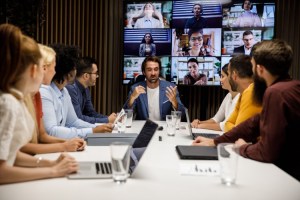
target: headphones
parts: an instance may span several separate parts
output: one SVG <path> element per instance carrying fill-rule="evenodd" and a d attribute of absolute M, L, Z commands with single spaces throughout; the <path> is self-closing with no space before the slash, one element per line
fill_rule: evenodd
<path fill-rule="evenodd" d="M 194 13 L 194 8 L 196 5 L 200 6 L 200 14 L 203 14 L 203 9 L 201 4 L 197 3 L 196 2 L 193 6 L 192 13 Z"/>
<path fill-rule="evenodd" d="M 241 7 L 242 7 L 243 10 L 244 8 L 245 1 L 249 1 L 251 5 L 250 9 L 251 11 L 253 7 L 253 3 L 252 2 L 248 0 L 244 0 L 244 1 Z"/>

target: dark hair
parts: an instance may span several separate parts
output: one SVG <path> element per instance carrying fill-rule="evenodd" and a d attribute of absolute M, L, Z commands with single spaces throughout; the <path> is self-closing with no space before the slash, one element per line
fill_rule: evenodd
<path fill-rule="evenodd" d="M 145 33 L 141 42 L 142 43 L 146 43 L 145 38 L 146 35 L 150 35 L 150 43 L 154 43 L 154 41 L 151 33 Z"/>
<path fill-rule="evenodd" d="M 253 8 L 253 5 L 251 1 L 249 0 L 244 0 L 242 5 L 242 9 L 244 9 L 244 7 L 245 1 L 249 1 L 251 4 L 250 10 L 254 9 Z"/>
<path fill-rule="evenodd" d="M 90 57 L 83 57 L 79 62 L 76 68 L 77 70 L 76 76 L 79 77 L 85 73 L 87 72 L 91 72 L 92 70 L 92 65 L 95 64 L 97 65 L 97 61 L 94 58 Z"/>
<path fill-rule="evenodd" d="M 200 7 L 200 14 L 203 14 L 203 8 L 201 4 L 199 3 L 195 3 L 193 6 L 192 14 L 193 12 L 194 14 L 194 7 L 197 5 L 201 6 Z"/>
<path fill-rule="evenodd" d="M 253 73 L 252 68 L 251 57 L 247 55 L 239 55 L 232 57 L 229 63 L 230 63 L 230 72 L 236 71 L 239 77 L 244 78 L 252 78 Z"/>
<path fill-rule="evenodd" d="M 56 82 L 61 83 L 65 80 L 65 76 L 67 76 L 72 70 L 76 69 L 77 64 L 78 66 L 79 60 L 80 52 L 78 47 L 72 46 L 67 46 L 60 44 L 53 44 L 49 46 L 51 47 L 55 50 L 56 54 L 56 65 L 55 67 L 56 73 L 54 76 L 52 81 L 58 81 Z"/>
<path fill-rule="evenodd" d="M 222 71 L 228 76 L 229 75 L 228 72 L 228 63 L 226 64 L 222 67 Z"/>
<path fill-rule="evenodd" d="M 276 39 L 268 41 L 263 41 L 256 44 L 254 46 L 252 50 L 252 55 L 256 63 L 263 66 L 273 75 L 283 76 L 287 75 L 291 66 L 293 58 L 293 51 L 290 45 L 284 41 L 279 39 Z"/>
<path fill-rule="evenodd" d="M 144 74 L 147 62 L 155 62 L 159 64 L 159 70 L 160 72 L 162 68 L 161 63 L 161 61 L 159 57 L 153 56 L 150 56 L 146 57 L 142 63 L 141 69 Z"/>
<path fill-rule="evenodd" d="M 187 62 L 187 64 L 191 62 L 193 62 L 197 63 L 198 66 L 198 60 L 195 58 L 190 58 Z"/>
<path fill-rule="evenodd" d="M 203 29 L 189 29 L 188 33 L 189 41 L 191 36 L 193 33 L 201 33 L 203 37 Z"/>
<path fill-rule="evenodd" d="M 244 37 L 244 36 L 251 35 L 253 35 L 253 32 L 249 30 L 247 30 L 243 32 L 243 39 Z"/>

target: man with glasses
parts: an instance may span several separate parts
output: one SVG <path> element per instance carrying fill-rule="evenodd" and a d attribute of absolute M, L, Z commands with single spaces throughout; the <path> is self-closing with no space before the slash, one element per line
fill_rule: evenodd
<path fill-rule="evenodd" d="M 200 74 L 199 71 L 198 60 L 195 58 L 190 58 L 187 63 L 188 70 L 189 70 L 188 74 L 184 76 L 183 83 L 186 85 L 206 85 L 207 83 L 207 76 L 204 74 Z"/>
<path fill-rule="evenodd" d="M 243 33 L 243 39 L 244 45 L 240 46 L 236 48 L 234 48 L 233 54 L 235 55 L 239 54 L 250 55 L 252 47 L 253 47 L 254 43 L 254 36 L 252 32 L 253 31 L 248 30 Z"/>
<path fill-rule="evenodd" d="M 96 60 L 90 57 L 85 57 L 78 63 L 77 70 L 76 79 L 74 83 L 66 86 L 71 97 L 74 108 L 78 118 L 82 119 L 84 121 L 91 123 L 113 123 L 116 117 L 116 113 L 113 113 L 109 116 L 103 115 L 95 111 L 94 107 L 92 103 L 89 87 L 94 86 L 99 75 Z"/>

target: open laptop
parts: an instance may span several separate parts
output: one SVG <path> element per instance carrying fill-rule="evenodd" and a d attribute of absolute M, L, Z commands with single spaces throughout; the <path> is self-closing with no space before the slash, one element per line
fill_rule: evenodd
<path fill-rule="evenodd" d="M 95 179 L 108 178 L 112 178 L 112 169 L 111 162 L 79 162 L 79 169 L 76 174 L 72 174 L 68 175 L 69 180 L 70 179 Z M 140 132 L 136 138 L 132 146 L 134 148 L 146 148 L 152 138 L 158 127 L 158 124 L 148 119 L 145 123 Z M 134 159 L 132 155 L 130 161 L 130 168 L 131 168 L 130 172 L 132 173 L 135 168 L 137 163 L 136 159 Z M 132 151 L 131 154 L 133 154 Z"/>
<path fill-rule="evenodd" d="M 193 139 L 198 138 L 196 137 L 200 136 L 213 139 L 221 135 L 217 134 L 211 133 L 193 133 L 192 130 L 191 123 L 189 117 L 188 110 L 189 109 L 185 108 L 185 112 L 188 125 L 188 129 L 189 133 L 192 138 Z"/>

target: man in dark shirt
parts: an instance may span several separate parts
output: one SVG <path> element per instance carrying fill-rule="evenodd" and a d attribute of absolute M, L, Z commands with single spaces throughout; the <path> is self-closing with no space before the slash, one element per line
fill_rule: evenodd
<path fill-rule="evenodd" d="M 291 80 L 288 74 L 292 61 L 292 49 L 286 42 L 279 40 L 264 41 L 254 46 L 252 52 L 252 62 L 254 74 L 254 99 L 258 104 L 262 104 L 263 108 L 262 112 L 237 126 L 237 127 L 217 138 L 213 139 L 198 137 L 193 143 L 193 145 L 200 145 L 213 146 L 225 142 L 235 142 L 241 156 L 255 160 L 265 162 L 269 162 L 273 163 L 300 181 L 300 161 L 298 158 L 300 135 L 300 128 L 299 124 L 300 120 L 300 80 Z"/>
<path fill-rule="evenodd" d="M 186 21 L 185 28 L 202 28 L 200 29 L 206 28 L 206 19 L 202 17 L 201 16 L 203 12 L 202 5 L 198 3 L 196 3 L 195 5 L 194 3 L 193 10 L 194 16 Z"/>
<path fill-rule="evenodd" d="M 112 113 L 109 117 L 96 112 L 93 106 L 89 89 L 90 86 L 94 86 L 98 77 L 98 70 L 97 65 L 95 59 L 89 57 L 85 57 L 78 63 L 77 70 L 76 79 L 74 83 L 66 86 L 71 97 L 74 108 L 78 118 L 82 119 L 84 121 L 91 123 L 113 123 L 116 117 L 116 113 Z"/>

